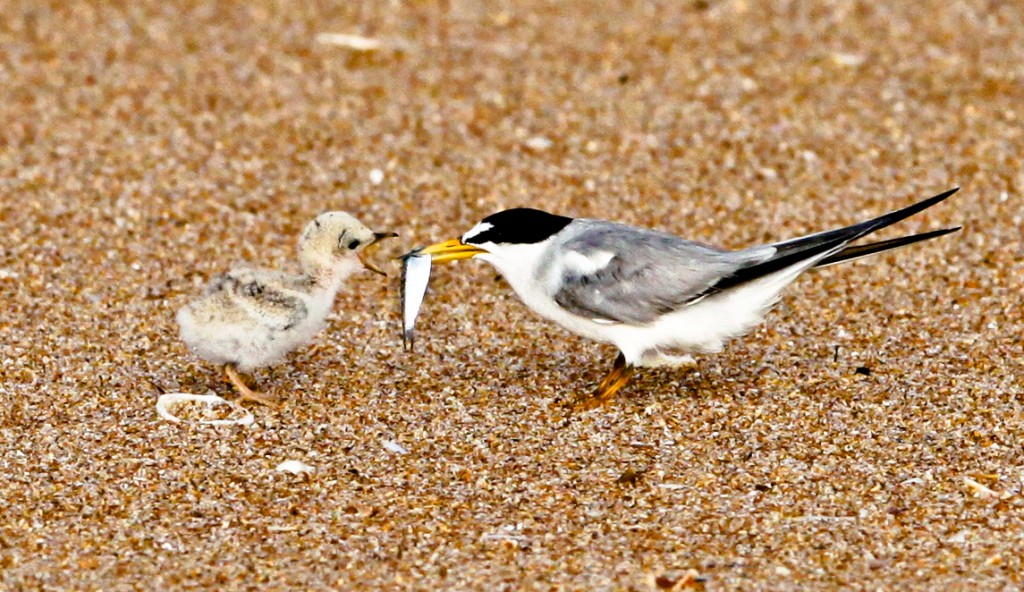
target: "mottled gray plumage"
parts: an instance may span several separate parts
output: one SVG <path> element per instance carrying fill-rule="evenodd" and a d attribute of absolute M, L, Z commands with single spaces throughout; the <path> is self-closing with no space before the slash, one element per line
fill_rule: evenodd
<path fill-rule="evenodd" d="M 295 295 L 296 291 L 303 294 L 311 288 L 311 282 L 307 276 L 295 276 L 273 270 L 260 270 L 244 265 L 240 265 L 225 273 L 219 274 L 212 279 L 205 293 L 209 307 L 213 314 L 221 314 L 227 307 L 236 307 L 247 312 L 248 316 L 268 330 L 275 331 L 283 331 L 294 327 L 307 317 L 309 311 L 302 299 Z M 286 290 L 293 291 L 289 295 Z"/>

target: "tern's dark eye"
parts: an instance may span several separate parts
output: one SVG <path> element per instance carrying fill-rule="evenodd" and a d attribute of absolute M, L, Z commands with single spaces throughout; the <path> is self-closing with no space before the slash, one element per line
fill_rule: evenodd
<path fill-rule="evenodd" d="M 350 250 L 354 250 L 359 247 L 361 241 L 357 240 L 352 240 L 347 245 Z"/>

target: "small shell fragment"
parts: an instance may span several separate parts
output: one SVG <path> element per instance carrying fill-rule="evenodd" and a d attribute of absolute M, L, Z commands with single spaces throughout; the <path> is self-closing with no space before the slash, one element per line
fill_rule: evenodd
<path fill-rule="evenodd" d="M 542 136 L 534 136 L 525 141 L 525 146 L 530 149 L 538 152 L 546 150 L 554 144 L 549 138 Z"/>
<path fill-rule="evenodd" d="M 853 68 L 858 67 L 864 64 L 866 60 L 866 56 L 859 54 L 838 52 L 832 54 L 831 58 L 834 63 L 839 66 L 849 67 Z"/>
<path fill-rule="evenodd" d="M 210 406 L 225 404 L 242 413 L 239 417 L 227 419 L 199 420 L 193 423 L 204 425 L 251 425 L 254 421 L 254 416 L 247 410 L 236 403 L 227 400 L 211 392 L 206 394 L 200 395 L 188 393 L 177 392 L 162 394 L 158 399 L 156 405 L 156 410 L 161 419 L 178 423 L 184 421 L 171 412 L 172 408 L 183 403 L 204 403 Z"/>
<path fill-rule="evenodd" d="M 416 249 L 403 257 L 402 288 L 403 332 L 403 346 L 408 351 L 412 351 L 414 344 L 414 326 L 428 285 L 431 268 L 431 257 L 427 255 L 418 255 L 420 249 Z"/>
<path fill-rule="evenodd" d="M 275 468 L 276 471 L 285 472 L 289 472 L 293 474 L 310 473 L 314 472 L 314 467 L 297 460 L 289 460 L 279 463 Z"/>
<path fill-rule="evenodd" d="M 336 33 L 328 33 L 324 32 L 317 35 L 315 39 L 319 43 L 343 47 L 357 51 L 375 51 L 385 46 L 381 40 L 354 34 Z"/>
<path fill-rule="evenodd" d="M 396 442 L 390 440 L 386 440 L 382 442 L 382 446 L 387 450 L 394 453 L 401 454 L 407 454 L 408 450 L 400 444 Z"/>

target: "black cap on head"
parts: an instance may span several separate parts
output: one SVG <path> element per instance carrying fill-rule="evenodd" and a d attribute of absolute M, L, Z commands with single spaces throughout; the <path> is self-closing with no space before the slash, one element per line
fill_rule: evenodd
<path fill-rule="evenodd" d="M 496 244 L 533 244 L 543 241 L 561 230 L 571 222 L 573 218 L 548 213 L 540 210 L 529 208 L 514 208 L 495 213 L 485 218 L 479 224 L 486 227 L 478 233 L 467 237 L 464 241 L 469 244 L 481 244 L 489 242 Z"/>

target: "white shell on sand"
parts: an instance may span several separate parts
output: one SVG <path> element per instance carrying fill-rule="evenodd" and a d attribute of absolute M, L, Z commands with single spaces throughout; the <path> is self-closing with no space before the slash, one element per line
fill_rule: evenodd
<path fill-rule="evenodd" d="M 238 404 L 211 393 L 201 395 L 177 392 L 164 394 L 159 397 L 156 404 L 156 411 L 162 419 L 178 423 L 185 421 L 172 413 L 171 409 L 179 405 L 187 403 L 202 403 L 210 406 L 224 404 L 230 406 L 239 412 L 239 417 L 227 419 L 197 420 L 189 423 L 195 423 L 205 425 L 251 425 L 254 421 L 253 414 Z"/>

